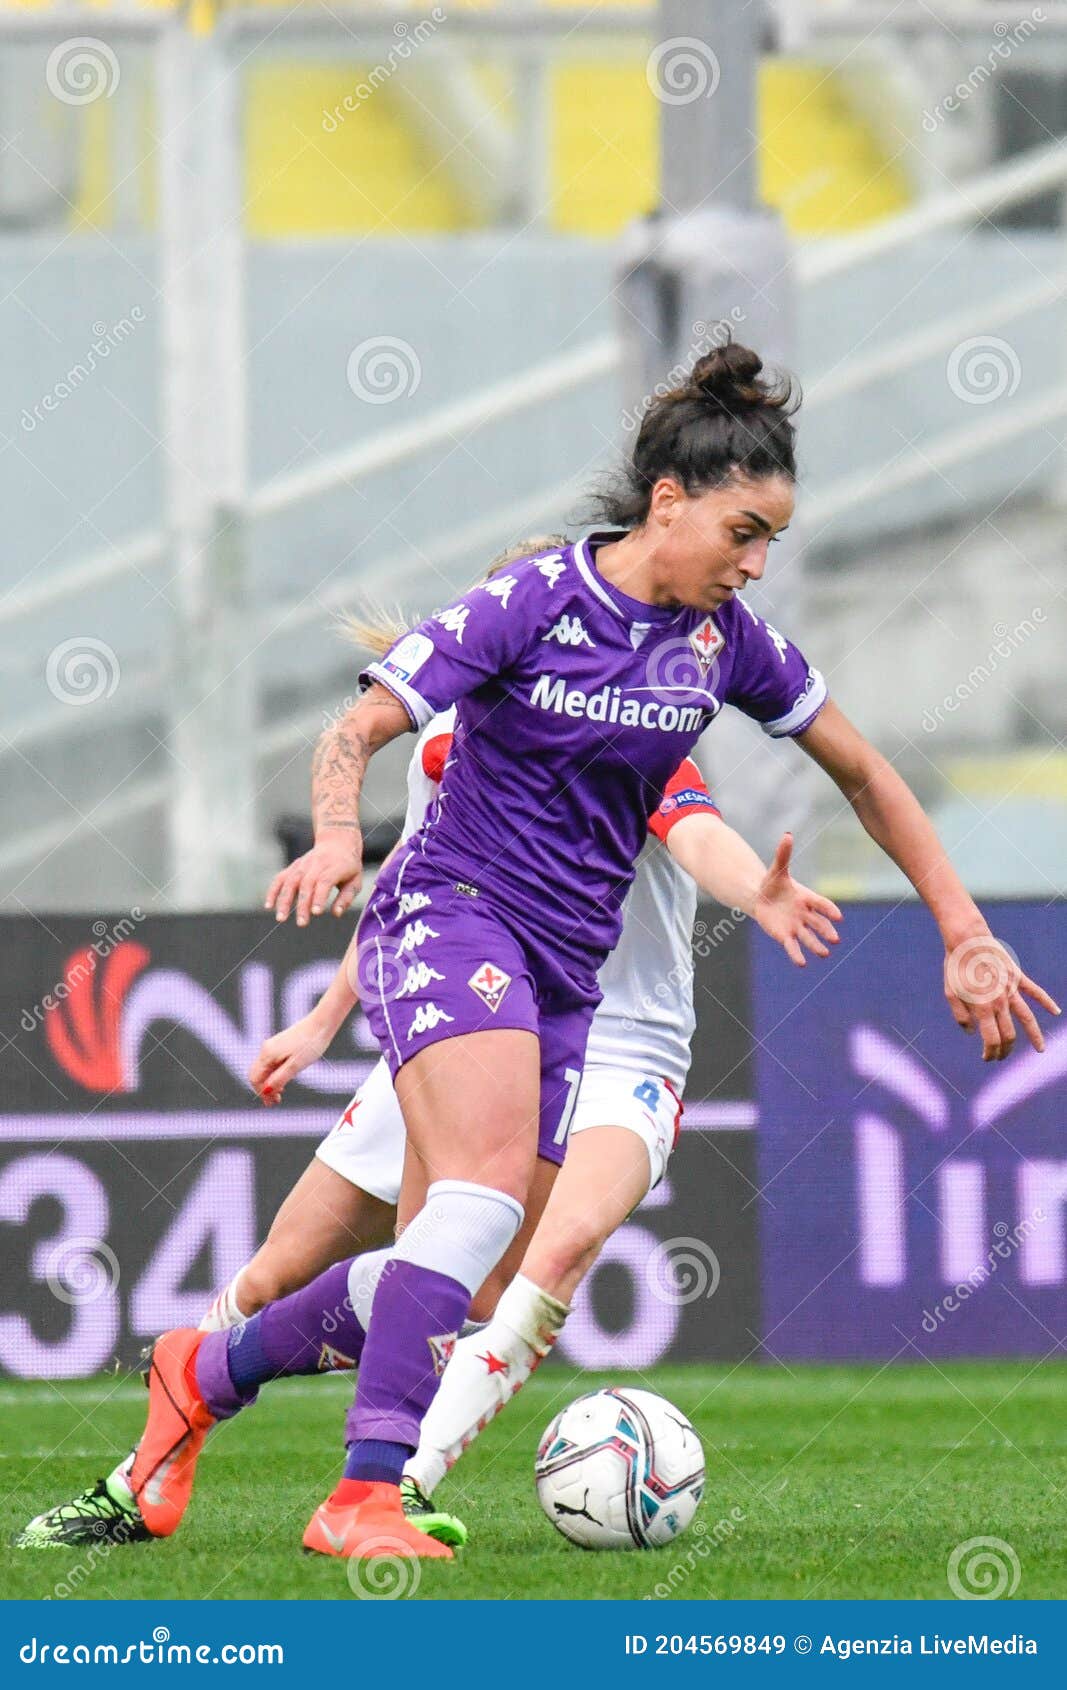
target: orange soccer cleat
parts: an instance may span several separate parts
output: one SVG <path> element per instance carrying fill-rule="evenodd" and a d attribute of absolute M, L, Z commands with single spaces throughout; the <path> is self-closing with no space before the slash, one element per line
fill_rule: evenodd
<path fill-rule="evenodd" d="M 152 1347 L 148 1374 L 149 1406 L 148 1419 L 127 1479 L 142 1518 L 153 1536 L 168 1536 L 177 1529 L 190 1499 L 197 1461 L 207 1434 L 215 1422 L 197 1387 L 194 1360 L 205 1333 L 191 1328 L 178 1328 L 162 1335 Z"/>
<path fill-rule="evenodd" d="M 303 1544 L 306 1550 L 330 1556 L 349 1559 L 454 1559 L 452 1550 L 415 1527 L 404 1515 L 400 1487 L 392 1483 L 376 1482 L 368 1485 L 364 1499 L 356 1503 L 337 1501 L 332 1495 L 317 1508 L 304 1533 Z"/>

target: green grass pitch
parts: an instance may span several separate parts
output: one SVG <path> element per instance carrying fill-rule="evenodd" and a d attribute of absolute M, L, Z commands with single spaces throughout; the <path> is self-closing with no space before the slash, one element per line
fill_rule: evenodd
<path fill-rule="evenodd" d="M 415 1597 L 422 1598 L 832 1598 L 948 1597 L 947 1568 L 952 1548 L 971 1538 L 994 1537 L 1011 1546 L 1021 1568 L 1016 1598 L 1062 1597 L 1067 1590 L 1062 1498 L 1067 1485 L 1066 1364 L 974 1363 L 934 1368 L 663 1368 L 628 1380 L 663 1393 L 691 1416 L 706 1446 L 709 1485 L 698 1519 L 704 1529 L 659 1552 L 590 1553 L 571 1548 L 546 1522 L 533 1494 L 532 1463 L 538 1435 L 560 1405 L 603 1380 L 554 1366 L 537 1375 L 442 1485 L 439 1501 L 463 1515 L 471 1529 L 471 1545 L 453 1565 L 423 1565 Z M 196 1493 L 181 1531 L 170 1541 L 115 1550 L 18 1552 L 6 1547 L 11 1530 L 108 1470 L 140 1430 L 144 1397 L 136 1381 L 0 1385 L 4 1427 L 3 1589 L 5 1597 L 158 1598 L 352 1598 L 344 1563 L 302 1555 L 299 1540 L 308 1517 L 334 1481 L 348 1382 L 335 1378 L 274 1386 L 255 1409 L 214 1433 L 202 1458 Z"/>

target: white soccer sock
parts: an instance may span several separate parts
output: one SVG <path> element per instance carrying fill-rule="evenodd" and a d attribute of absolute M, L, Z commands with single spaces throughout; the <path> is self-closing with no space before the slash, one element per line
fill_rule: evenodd
<path fill-rule="evenodd" d="M 131 1503 L 133 1500 L 133 1493 L 128 1481 L 129 1473 L 136 1455 L 136 1446 L 112 1471 L 108 1476 L 108 1482 L 123 1491 Z"/>
<path fill-rule="evenodd" d="M 385 1265 L 392 1255 L 394 1246 L 387 1246 L 373 1252 L 366 1252 L 354 1258 L 349 1268 L 348 1281 L 348 1297 L 354 1314 L 365 1333 L 369 1326 L 371 1310 L 375 1291 Z"/>
<path fill-rule="evenodd" d="M 225 1330 L 241 1324 L 249 1318 L 241 1308 L 238 1300 L 237 1289 L 243 1270 L 239 1271 L 227 1286 L 219 1292 L 200 1321 L 198 1329 L 203 1332 L 211 1332 Z"/>
<path fill-rule="evenodd" d="M 431 1495 L 444 1474 L 497 1413 L 516 1394 L 550 1350 L 570 1310 L 519 1273 L 502 1294 L 493 1318 L 479 1331 L 459 1339 L 445 1368 L 440 1387 L 422 1423 L 419 1447 L 404 1469 L 404 1476 L 413 1478 L 427 1497 Z"/>
<path fill-rule="evenodd" d="M 462 1180 L 439 1180 L 429 1185 L 424 1206 L 401 1233 L 393 1252 L 394 1259 L 449 1277 L 465 1287 L 471 1295 L 483 1284 L 507 1250 L 522 1225 L 525 1209 L 517 1200 L 501 1190 Z"/>

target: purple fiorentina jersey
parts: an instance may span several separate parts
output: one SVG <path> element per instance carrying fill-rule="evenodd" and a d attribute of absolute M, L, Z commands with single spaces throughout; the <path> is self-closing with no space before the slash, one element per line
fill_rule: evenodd
<path fill-rule="evenodd" d="M 809 725 L 827 698 L 824 681 L 793 645 L 736 598 L 712 614 L 653 606 L 631 598 L 598 575 L 595 548 L 622 534 L 598 531 L 559 551 L 535 555 L 510 566 L 404 636 L 360 677 L 364 685 L 378 681 L 404 703 L 417 729 L 454 702 L 457 706 L 456 736 L 437 799 L 417 838 L 426 861 L 535 933 L 549 933 L 560 952 L 601 961 L 618 937 L 619 912 L 653 813 L 672 774 L 725 703 L 735 704 L 776 736 L 797 734 Z"/>

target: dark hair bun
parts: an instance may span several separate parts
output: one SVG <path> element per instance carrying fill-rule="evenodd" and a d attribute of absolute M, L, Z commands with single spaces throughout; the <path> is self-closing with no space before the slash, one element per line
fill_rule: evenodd
<path fill-rule="evenodd" d="M 791 381 L 761 379 L 763 364 L 759 354 L 747 347 L 731 341 L 701 356 L 691 370 L 683 395 L 688 398 L 707 401 L 730 413 L 749 408 L 795 409 L 793 387 Z"/>
<path fill-rule="evenodd" d="M 647 402 L 628 463 L 597 495 L 596 512 L 615 528 L 636 529 L 648 520 L 653 490 L 659 478 L 670 477 L 678 483 L 693 498 L 739 474 L 752 480 L 778 476 L 796 479 L 795 428 L 791 419 L 800 402 L 800 389 L 785 372 L 764 377 L 762 360 L 753 349 L 729 341 L 706 351 L 676 387 L 659 386 Z"/>

